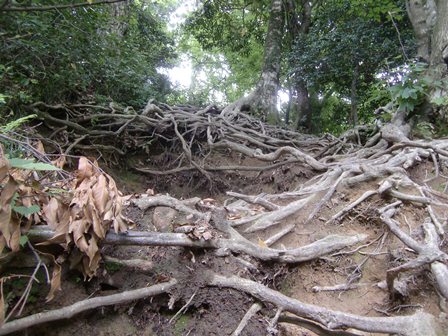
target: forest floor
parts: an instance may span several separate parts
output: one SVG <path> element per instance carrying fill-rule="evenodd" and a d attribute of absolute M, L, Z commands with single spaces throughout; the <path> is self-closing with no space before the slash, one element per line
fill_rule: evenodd
<path fill-rule="evenodd" d="M 129 295 L 139 288 L 157 288 L 156 293 L 132 300 L 120 299 L 118 304 L 101 305 L 66 319 L 45 323 L 42 316 L 33 315 L 33 327 L 19 332 L 25 335 L 224 335 L 340 335 L 344 336 L 394 334 L 414 336 L 445 335 L 448 291 L 448 244 L 445 238 L 448 215 L 448 143 L 447 139 L 427 140 L 408 140 L 393 128 L 383 127 L 380 132 L 361 128 L 337 138 L 329 135 L 317 138 L 270 126 L 244 114 L 224 115 L 210 107 L 200 110 L 150 104 L 141 114 L 105 113 L 103 118 L 114 118 L 114 123 L 95 124 L 93 131 L 86 127 L 99 108 L 91 105 L 76 105 L 90 110 L 91 117 L 81 110 L 76 119 L 79 124 L 67 123 L 65 115 L 42 112 L 52 133 L 46 140 L 65 144 L 66 153 L 77 146 L 85 152 L 95 154 L 98 148 L 119 152 L 127 147 L 126 163 L 119 168 L 111 164 L 113 155 L 104 157 L 102 168 L 111 175 L 124 195 L 124 215 L 131 220 L 128 232 L 110 232 L 103 237 L 91 228 L 75 227 L 64 233 L 65 237 L 80 235 L 62 267 L 62 290 L 56 292 L 53 300 L 45 302 L 48 287 L 43 283 L 33 287 L 21 316 L 45 311 L 49 312 L 90 299 L 112 297 L 116 292 Z M 87 258 L 75 253 L 85 237 L 98 239 L 102 260 L 94 278 L 87 282 L 72 266 Z M 95 195 L 103 173 L 87 169 L 85 158 L 84 169 L 77 173 L 79 194 L 92 187 L 94 197 L 120 203 L 113 183 Z M 45 209 L 48 225 L 39 225 L 27 233 L 32 244 L 53 238 L 51 218 Z M 23 273 L 26 262 L 20 258 L 20 252 L 8 266 L 8 274 Z M 148 127 L 152 127 L 151 139 L 159 139 L 154 146 L 147 147 Z M 15 281 L 12 290 L 19 293 L 27 283 Z M 64 211 L 76 213 L 78 198 Z M 13 320 L 0 329 L 0 335 L 7 328 L 16 328 Z M 66 106 L 54 106 L 49 111 L 67 110 Z M 42 269 L 35 277 L 43 280 L 45 275 Z M 131 151 L 129 144 L 134 144 L 138 150 Z M 96 212 L 101 207 L 94 198 Z M 65 125 L 56 129 L 52 123 Z M 76 131 L 88 132 L 80 137 Z"/>
<path fill-rule="evenodd" d="M 246 237 L 262 246 L 264 241 L 286 226 L 294 223 L 294 230 L 274 244 L 274 248 L 294 248 L 305 245 L 331 234 L 367 234 L 362 248 L 350 247 L 315 260 L 289 265 L 272 262 L 259 262 L 245 255 L 217 257 L 214 251 L 176 247 L 106 246 L 103 253 L 124 260 L 137 258 L 151 261 L 153 268 L 145 272 L 106 262 L 102 275 L 85 284 L 78 273 L 66 273 L 62 292 L 51 302 L 45 305 L 45 310 L 60 308 L 88 298 L 148 286 L 173 277 L 180 280 L 181 285 L 173 294 L 85 312 L 72 319 L 41 325 L 27 331 L 27 335 L 154 335 L 231 335 L 255 300 L 249 296 L 232 289 L 202 287 L 204 272 L 211 270 L 227 276 L 236 275 L 249 278 L 301 301 L 335 310 L 366 316 L 386 316 L 407 314 L 421 308 L 437 317 L 442 311 L 444 303 L 427 278 L 431 276 L 428 270 L 423 268 L 406 279 L 407 287 L 401 298 L 392 301 L 385 287 L 380 288 L 388 269 L 411 255 L 387 229 L 375 210 L 385 205 L 385 201 L 375 195 L 367 204 L 362 204 L 350 212 L 341 221 L 326 223 L 345 204 L 356 201 L 365 191 L 378 188 L 374 181 L 355 188 L 340 187 L 318 217 L 304 225 L 306 215 L 312 210 L 303 209 L 298 215 L 292 215 L 274 228 L 250 234 Z M 316 174 L 291 164 L 265 172 L 216 173 L 215 178 L 226 182 L 229 191 L 252 195 L 264 193 L 271 194 L 295 190 Z M 195 172 L 188 172 L 176 177 L 150 179 L 131 171 L 112 171 L 120 188 L 138 197 L 149 189 L 181 199 L 190 199 L 198 196 L 202 199 L 212 198 L 215 204 L 229 203 L 234 199 L 221 192 L 210 195 L 208 190 L 195 190 Z M 129 203 L 126 213 L 136 224 L 135 230 L 146 231 L 173 232 L 173 227 L 185 222 L 185 214 L 166 207 L 156 207 L 144 211 Z M 270 321 L 274 316 L 275 308 L 267 303 L 248 323 L 240 335 L 265 335 Z M 410 233 L 417 231 L 425 215 L 425 207 L 406 203 L 400 214 Z M 241 159 L 241 155 L 226 156 L 219 154 L 208 160 L 212 165 L 219 166 L 240 161 L 241 166 L 252 166 L 260 163 L 251 158 Z M 434 173 L 433 163 L 427 162 L 411 168 L 410 178 L 419 185 Z M 277 335 L 318 335 L 308 329 L 280 322 Z M 36 295 L 36 303 L 28 305 L 29 312 L 40 311 L 45 295 Z M 445 188 L 445 179 L 438 178 L 430 181 L 434 188 L 441 191 Z M 356 284 L 352 287 L 340 290 L 328 288 L 340 284 Z M 189 302 L 187 310 L 173 318 L 185 302 Z M 257 268 L 251 269 L 244 265 L 245 259 Z M 168 309 L 171 296 L 176 298 L 175 304 Z M 448 209 L 438 214 L 447 219 Z M 253 205 L 253 212 L 262 211 L 259 206 Z"/>

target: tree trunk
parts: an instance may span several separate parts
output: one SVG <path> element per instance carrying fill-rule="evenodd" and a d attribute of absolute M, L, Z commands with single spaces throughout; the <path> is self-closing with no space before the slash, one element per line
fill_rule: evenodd
<path fill-rule="evenodd" d="M 312 128 L 312 123 L 311 106 L 310 102 L 309 93 L 306 84 L 303 80 L 299 80 L 296 85 L 297 97 L 297 112 L 298 116 L 297 119 L 296 129 L 302 129 L 311 132 Z"/>
<path fill-rule="evenodd" d="M 412 24 L 417 41 L 418 47 L 418 56 L 429 64 L 427 75 L 435 80 L 440 80 L 448 77 L 447 65 L 448 63 L 448 0 L 408 0 L 406 4 L 409 17 Z M 444 97 L 447 93 L 445 88 L 435 87 L 430 93 L 429 102 L 436 98 Z M 442 111 L 443 115 L 448 111 Z"/>
<path fill-rule="evenodd" d="M 307 85 L 305 81 L 301 79 L 299 79 L 296 85 L 297 97 L 297 105 L 298 113 L 296 127 L 297 130 L 301 129 L 311 133 L 312 129 L 312 113 L 310 99 Z M 288 27 L 294 38 L 298 35 L 304 35 L 308 34 L 311 23 L 312 2 L 307 0 L 301 0 L 301 10 L 298 21 L 290 20 Z M 295 11 L 295 6 L 293 1 L 288 1 L 291 12 Z"/>
<path fill-rule="evenodd" d="M 279 78 L 281 58 L 281 49 L 284 26 L 284 18 L 282 8 L 282 0 L 272 0 L 270 17 L 269 21 L 267 34 L 264 47 L 264 53 L 263 68 L 260 80 L 258 81 L 256 89 L 257 101 L 253 105 L 255 109 L 263 111 L 269 122 L 275 123 L 279 123 L 279 117 L 277 109 L 277 98 L 279 82 Z"/>
<path fill-rule="evenodd" d="M 117 35 L 117 36 L 121 37 L 125 36 L 128 28 L 129 7 L 132 0 L 125 0 L 127 1 L 119 2 L 111 4 L 112 18 L 113 16 L 110 26 L 110 32 Z"/>
<path fill-rule="evenodd" d="M 431 67 L 434 77 L 435 75 L 438 80 L 447 76 L 448 52 L 448 1 L 444 0 L 437 0 L 437 15 L 433 29 L 431 41 L 430 68 Z"/>
<path fill-rule="evenodd" d="M 280 120 L 277 108 L 277 98 L 279 83 L 279 78 L 281 59 L 282 40 L 284 31 L 284 17 L 282 7 L 282 0 L 272 0 L 271 5 L 270 20 L 269 18 L 268 29 L 265 41 L 262 73 L 254 91 L 246 97 L 244 97 L 226 107 L 222 112 L 222 114 L 232 113 L 232 111 L 249 110 L 254 114 L 260 115 L 266 120 L 271 123 L 278 124 Z"/>
<path fill-rule="evenodd" d="M 420 59 L 429 62 L 430 52 L 431 30 L 435 23 L 436 15 L 435 3 L 434 0 L 408 0 L 406 4 L 408 15 L 412 25 L 417 42 L 418 49 L 417 56 Z"/>
<path fill-rule="evenodd" d="M 357 96 L 358 74 L 359 76 L 359 64 L 357 61 L 354 67 L 351 86 L 351 117 L 354 128 L 358 125 L 358 121 L 357 106 L 358 103 Z"/>

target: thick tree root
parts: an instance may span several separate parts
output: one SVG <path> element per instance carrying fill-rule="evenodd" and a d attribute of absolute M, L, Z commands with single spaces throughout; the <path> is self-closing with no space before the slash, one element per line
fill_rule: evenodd
<path fill-rule="evenodd" d="M 182 201 L 170 196 L 141 197 L 130 202 L 142 210 L 160 206 L 170 207 L 187 216 L 189 225 L 174 228 L 176 233 L 130 232 L 125 235 L 107 234 L 104 244 L 118 245 L 178 246 L 216 250 L 216 255 L 245 254 L 259 260 L 293 264 L 316 259 L 367 239 L 367 235 L 330 235 L 305 246 L 288 248 L 270 248 L 298 227 L 326 224 L 329 229 L 337 228 L 336 222 L 347 223 L 345 218 L 372 206 L 379 207 L 389 203 L 378 212 L 370 211 L 364 224 L 368 227 L 371 222 L 386 226 L 407 247 L 418 255 L 415 259 L 389 269 L 385 275 L 388 289 L 393 299 L 401 273 L 423 266 L 430 268 L 440 294 L 448 299 L 448 275 L 446 247 L 441 244 L 445 238 L 448 195 L 430 188 L 430 181 L 447 178 L 443 175 L 448 162 L 448 140 L 410 140 L 404 132 L 393 125 L 386 125 L 369 139 L 364 139 L 373 129 L 362 128 L 346 133 L 338 139 L 327 136 L 320 138 L 303 135 L 266 124 L 233 108 L 222 112 L 213 106 L 202 109 L 186 106 L 171 106 L 150 102 L 140 114 L 128 109 L 80 104 L 74 106 L 34 104 L 30 107 L 43 118 L 46 126 L 53 129 L 54 140 L 64 139 L 64 149 L 73 152 L 78 149 L 99 148 L 112 161 L 114 157 L 126 155 L 131 152 L 151 151 L 151 142 L 158 143 L 166 148 L 162 171 L 157 163 L 135 167 L 139 171 L 149 175 L 185 174 L 193 170 L 198 177 L 212 185 L 220 172 L 231 170 L 245 178 L 249 171 L 258 171 L 261 175 L 282 174 L 293 166 L 305 170 L 308 180 L 299 185 L 291 185 L 287 191 L 276 194 L 245 195 L 241 193 L 228 192 L 230 198 L 222 209 L 199 199 Z M 248 280 L 211 275 L 210 285 L 234 288 L 276 305 L 280 309 L 306 319 L 309 328 L 319 334 L 351 333 L 347 328 L 361 331 L 410 335 L 436 335 L 438 331 L 435 318 L 421 311 L 409 316 L 379 318 L 356 316 L 305 304 Z M 394 215 L 401 210 L 396 207 L 403 203 L 412 204 L 420 217 L 426 210 L 428 218 L 423 224 L 424 239 L 404 232 Z M 409 170 L 426 160 L 435 168 L 418 184 L 410 179 Z M 216 153 L 222 158 L 231 153 L 241 159 L 239 164 L 210 164 L 207 160 Z M 40 242 L 50 238 L 53 232 L 37 227 L 28 234 L 32 242 Z M 374 182 L 353 199 L 348 200 L 342 196 L 346 189 L 359 187 L 369 182 Z M 205 228 L 210 235 L 195 238 L 187 232 L 198 227 Z M 346 289 L 364 284 L 348 281 Z M 242 163 L 244 158 L 250 158 L 251 167 L 245 167 Z M 267 230 L 269 235 L 254 241 Z M 280 313 L 273 326 L 285 316 Z M 258 269 L 250 263 L 243 268 Z M 315 176 L 308 178 L 309 172 L 315 172 Z M 294 181 L 305 180 L 302 176 Z"/>
<path fill-rule="evenodd" d="M 123 303 L 144 298 L 151 297 L 167 292 L 176 285 L 177 282 L 174 278 L 173 280 L 148 287 L 102 297 L 98 297 L 84 300 L 63 308 L 51 311 L 40 313 L 15 320 L 4 324 L 0 329 L 0 335 L 6 335 L 40 324 L 53 321 L 72 318 L 72 317 L 81 312 L 99 307 L 101 307 Z"/>
<path fill-rule="evenodd" d="M 381 219 L 400 240 L 418 254 L 417 258 L 406 263 L 388 270 L 387 273 L 387 285 L 392 296 L 394 295 L 394 281 L 398 274 L 402 272 L 411 270 L 428 264 L 430 265 L 441 293 L 448 300 L 448 273 L 448 269 L 446 265 L 448 261 L 448 255 L 439 249 L 440 240 L 435 227 L 429 219 L 422 225 L 425 233 L 425 244 L 421 244 L 405 233 L 400 229 L 399 225 L 392 217 L 396 211 L 396 207 L 387 207 L 383 209 L 380 209 Z M 394 205 L 399 205 L 398 202 Z"/>
<path fill-rule="evenodd" d="M 280 308 L 285 311 L 318 323 L 329 330 L 352 328 L 361 331 L 390 334 L 396 334 L 410 336 L 433 336 L 442 335 L 442 328 L 436 319 L 432 315 L 422 312 L 417 312 L 412 315 L 392 317 L 366 317 L 332 310 L 309 304 L 304 303 L 286 296 L 278 292 L 253 281 L 237 277 L 226 277 L 213 273 L 209 274 L 208 285 L 226 288 L 232 288 L 249 294 L 264 302 L 268 302 Z"/>
<path fill-rule="evenodd" d="M 362 234 L 350 236 L 335 235 L 331 235 L 305 246 L 293 249 L 283 250 L 274 249 L 260 246 L 251 242 L 240 235 L 233 229 L 229 227 L 227 231 L 231 233 L 231 239 L 220 238 L 208 240 L 194 240 L 182 233 L 135 232 L 130 232 L 126 235 L 109 232 L 106 237 L 102 242 L 108 245 L 161 246 L 176 246 L 196 248 L 204 248 L 224 250 L 235 253 L 243 253 L 258 259 L 265 261 L 277 261 L 287 263 L 297 263 L 312 260 L 365 240 L 367 236 Z M 38 243 L 45 242 L 53 236 L 54 232 L 46 228 L 38 228 L 36 227 L 28 232 L 29 239 L 34 243 Z"/>

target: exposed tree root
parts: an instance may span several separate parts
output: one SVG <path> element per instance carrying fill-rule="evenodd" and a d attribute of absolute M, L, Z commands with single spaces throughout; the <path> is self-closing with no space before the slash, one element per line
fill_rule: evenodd
<path fill-rule="evenodd" d="M 109 232 L 102 243 L 109 245 L 161 246 L 178 246 L 196 248 L 206 248 L 226 250 L 235 253 L 243 253 L 258 259 L 265 261 L 277 261 L 287 263 L 297 263 L 315 259 L 343 248 L 361 242 L 367 237 L 361 234 L 351 236 L 331 235 L 299 248 L 283 250 L 269 248 L 260 246 L 251 242 L 243 237 L 232 228 L 228 227 L 226 232 L 230 235 L 229 239 L 223 238 L 219 238 L 208 240 L 194 240 L 184 233 L 133 232 L 130 232 L 126 235 Z M 54 235 L 53 231 L 46 229 L 31 229 L 28 234 L 30 240 L 36 243 L 43 242 L 49 239 Z"/>
<path fill-rule="evenodd" d="M 153 176 L 183 174 L 193 171 L 212 186 L 221 171 L 231 171 L 242 176 L 251 171 L 259 173 L 255 179 L 263 174 L 283 174 L 290 166 L 315 174 L 300 185 L 292 185 L 284 192 L 273 194 L 246 195 L 241 192 L 228 192 L 229 199 L 222 206 L 198 199 L 183 201 L 167 195 L 134 198 L 129 202 L 142 210 L 161 206 L 173 208 L 187 218 L 188 223 L 174 229 L 175 233 L 135 232 L 120 235 L 108 233 L 103 243 L 113 245 L 176 246 L 215 250 L 216 255 L 237 258 L 231 254 L 244 254 L 257 260 L 294 264 L 319 258 L 368 239 L 366 234 L 340 235 L 329 235 L 305 246 L 288 248 L 270 248 L 301 225 L 327 225 L 328 229 L 337 229 L 336 222 L 348 222 L 347 216 L 364 211 L 364 207 L 389 205 L 371 213 L 365 221 L 367 228 L 375 219 L 381 232 L 385 232 L 384 225 L 407 247 L 417 254 L 416 258 L 391 268 L 375 283 L 385 278 L 391 298 L 394 298 L 401 273 L 425 266 L 430 268 L 440 294 L 448 300 L 448 256 L 442 243 L 445 238 L 448 196 L 443 192 L 432 189 L 429 184 L 436 179 L 448 179 L 443 175 L 448 163 L 448 140 L 410 140 L 406 132 L 393 125 L 387 125 L 379 130 L 365 127 L 345 133 L 339 138 L 327 136 L 320 138 L 303 135 L 277 127 L 265 124 L 233 107 L 223 112 L 213 105 L 203 109 L 186 106 L 170 106 L 150 101 L 142 112 L 137 113 L 131 109 L 80 104 L 74 106 L 33 104 L 30 108 L 42 117 L 46 126 L 53 130 L 52 141 L 64 139 L 62 147 L 69 153 L 81 148 L 98 148 L 110 160 L 136 152 L 151 152 L 156 142 L 166 151 L 163 155 L 163 169 L 155 160 L 133 166 L 140 172 Z M 261 304 L 268 302 L 280 308 L 271 323 L 273 334 L 278 323 L 294 323 L 321 335 L 357 335 L 360 331 L 406 335 L 437 335 L 440 331 L 435 317 L 422 311 L 407 316 L 387 317 L 365 317 L 331 310 L 300 302 L 250 280 L 211 274 L 206 285 L 232 288 L 256 297 Z M 424 239 L 401 230 L 397 217 L 402 203 L 413 205 L 423 217 L 428 217 L 423 223 Z M 409 170 L 426 160 L 434 170 L 419 184 L 409 178 Z M 34 227 L 28 235 L 32 242 L 42 242 L 52 237 L 53 232 L 44 227 Z M 345 290 L 366 285 L 367 281 L 356 283 L 350 279 L 346 284 L 329 287 L 315 287 L 315 291 L 334 290 Z M 214 154 L 225 158 L 232 154 L 239 161 L 236 165 L 223 160 L 221 165 L 207 161 Z M 260 307 L 257 303 L 249 310 L 234 334 L 238 334 Z M 342 191 L 350 189 L 355 190 L 361 186 L 365 186 L 357 196 L 349 199 L 341 197 Z M 258 267 L 240 257 L 241 268 L 256 272 Z M 356 264 L 357 275 L 368 258 L 380 253 L 379 248 Z M 358 253 L 361 247 L 356 247 L 344 254 Z M 267 228 L 269 236 L 257 239 Z M 243 160 L 250 158 L 250 166 L 244 165 Z M 285 315 L 282 311 L 298 316 Z"/>
<path fill-rule="evenodd" d="M 36 314 L 12 321 L 5 324 L 0 328 L 0 335 L 6 335 L 15 332 L 40 324 L 53 321 L 70 318 L 81 312 L 99 307 L 113 305 L 128 302 L 161 294 L 167 292 L 176 285 L 177 281 L 174 279 L 171 281 L 154 285 L 150 287 L 138 289 L 108 296 L 93 298 L 78 302 L 70 306 L 55 310 Z"/>
<path fill-rule="evenodd" d="M 278 292 L 268 288 L 256 282 L 238 277 L 226 277 L 216 274 L 210 274 L 208 284 L 212 286 L 232 288 L 249 294 L 264 302 L 268 302 L 273 304 L 285 311 L 318 323 L 328 330 L 352 328 L 361 331 L 412 336 L 420 336 L 425 335 L 432 336 L 441 335 L 442 331 L 441 327 L 437 321 L 432 315 L 422 312 L 417 312 L 413 315 L 392 317 L 367 317 L 335 311 L 317 306 L 304 303 L 286 296 Z"/>
<path fill-rule="evenodd" d="M 439 249 L 440 240 L 435 228 L 430 220 L 425 221 L 423 227 L 425 234 L 425 244 L 419 243 L 400 229 L 399 225 L 392 217 L 396 211 L 396 207 L 389 207 L 385 210 L 380 210 L 382 220 L 399 239 L 418 254 L 417 258 L 406 263 L 388 270 L 387 273 L 387 284 L 391 295 L 394 295 L 394 281 L 398 274 L 402 272 L 411 270 L 428 264 L 430 265 L 441 293 L 447 300 L 448 288 L 448 269 L 446 265 L 448 261 L 448 255 Z"/>

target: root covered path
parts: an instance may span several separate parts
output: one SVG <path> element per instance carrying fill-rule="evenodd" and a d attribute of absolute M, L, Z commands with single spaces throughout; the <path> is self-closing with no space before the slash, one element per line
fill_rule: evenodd
<path fill-rule="evenodd" d="M 448 162 L 448 140 L 411 140 L 389 125 L 381 129 L 361 127 L 336 138 L 329 135 L 318 138 L 267 125 L 243 113 L 224 114 L 213 105 L 201 110 L 186 106 L 174 107 L 150 102 L 142 112 L 88 105 L 66 106 L 49 106 L 39 103 L 30 107 L 45 120 L 45 126 L 55 130 L 49 144 L 65 136 L 65 152 L 103 149 L 107 160 L 118 160 L 121 155 L 138 155 L 138 160 L 130 160 L 129 168 L 147 176 L 147 193 L 133 195 L 127 202 L 127 212 L 137 226 L 125 234 L 109 232 L 103 241 L 103 254 L 106 266 L 92 295 L 102 295 L 106 284 L 119 292 L 170 281 L 168 286 L 156 293 L 150 292 L 151 300 L 126 302 L 126 323 L 143 334 L 172 335 L 295 335 L 299 334 L 336 335 L 394 334 L 407 335 L 445 335 L 447 328 L 445 317 L 448 294 L 448 259 L 446 237 L 448 210 L 447 178 Z M 54 233 L 48 226 L 37 225 L 27 234 L 32 243 L 46 242 Z M 175 183 L 186 184 L 192 197 L 198 189 L 201 197 L 185 199 L 169 188 L 177 189 Z M 40 318 L 32 316 L 7 323 L 2 329 L 7 331 L 23 322 L 24 329 Z M 54 311 L 45 314 L 66 319 L 65 310 L 57 311 L 65 301 L 55 297 Z M 81 322 L 71 321 L 62 330 L 70 331 Z M 69 123 L 63 115 L 68 111 L 76 116 Z M 87 299 L 81 307 L 93 308 Z M 118 318 L 114 312 L 110 312 L 111 320 Z M 47 324 L 39 328 L 48 332 Z M 92 126 L 92 120 L 103 121 Z"/>

